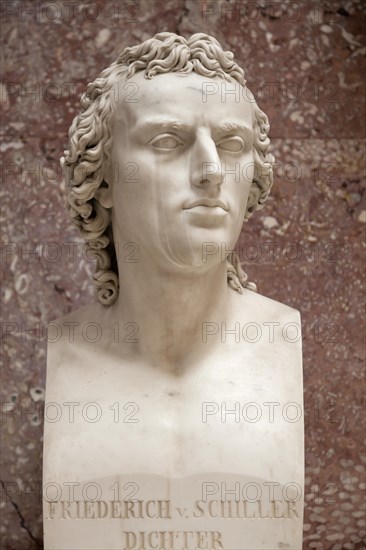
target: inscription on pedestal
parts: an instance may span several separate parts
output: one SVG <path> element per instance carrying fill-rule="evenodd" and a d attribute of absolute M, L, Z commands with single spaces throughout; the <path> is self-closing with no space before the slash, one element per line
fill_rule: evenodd
<path fill-rule="evenodd" d="M 112 483 L 108 480 L 88 481 L 84 483 L 66 482 L 62 485 L 49 483 L 44 506 L 45 527 L 51 534 L 55 527 L 86 524 L 92 534 L 90 542 L 95 544 L 99 533 L 108 531 L 115 541 L 113 548 L 124 550 L 228 550 L 253 549 L 259 542 L 259 524 L 263 524 L 266 533 L 283 533 L 287 541 L 291 541 L 291 548 L 301 548 L 296 541 L 302 521 L 302 497 L 300 485 L 292 481 L 285 485 L 276 482 L 262 482 L 244 477 L 221 474 L 210 476 L 193 476 L 189 478 L 170 480 L 158 476 L 136 475 L 131 479 Z M 115 497 L 127 492 L 134 495 L 133 499 L 116 499 Z M 171 498 L 151 498 L 153 494 L 164 497 L 168 492 Z M 263 548 L 270 548 L 271 535 L 269 545 Z M 88 499 L 82 498 L 89 495 Z"/>

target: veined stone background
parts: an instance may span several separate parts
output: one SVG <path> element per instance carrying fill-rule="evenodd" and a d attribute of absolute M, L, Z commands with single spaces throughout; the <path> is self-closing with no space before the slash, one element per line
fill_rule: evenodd
<path fill-rule="evenodd" d="M 274 189 L 265 207 L 244 226 L 238 249 L 250 280 L 256 281 L 260 293 L 301 310 L 303 326 L 306 445 L 306 479 L 304 549 L 352 550 L 366 547 L 365 502 L 365 459 L 363 440 L 363 366 L 365 358 L 363 303 L 364 280 L 365 180 L 365 5 L 361 0 L 303 1 L 104 0 L 72 1 L 2 0 L 2 56 L 1 60 L 2 154 L 1 198 L 2 204 L 2 446 L 1 549 L 20 550 L 42 548 L 41 470 L 42 466 L 42 406 L 44 399 L 46 356 L 45 330 L 49 322 L 90 301 L 94 294 L 92 282 L 93 264 L 83 254 L 82 240 L 69 222 L 64 206 L 65 185 L 58 162 L 67 144 L 67 131 L 79 108 L 79 99 L 87 84 L 115 59 L 124 47 L 134 45 L 164 30 L 188 36 L 201 31 L 216 37 L 225 48 L 233 51 L 240 66 L 245 68 L 248 84 L 271 123 L 272 151 L 276 158 Z"/>

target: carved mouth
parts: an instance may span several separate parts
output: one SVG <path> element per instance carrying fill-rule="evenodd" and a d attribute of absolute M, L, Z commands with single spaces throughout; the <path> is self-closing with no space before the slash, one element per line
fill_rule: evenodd
<path fill-rule="evenodd" d="M 220 208 L 225 211 L 227 212 L 229 209 L 226 203 L 225 203 L 219 199 L 201 198 L 202 199 L 197 199 L 197 200 L 184 206 L 184 210 L 187 210 L 192 209 L 197 207 L 216 208 Z"/>

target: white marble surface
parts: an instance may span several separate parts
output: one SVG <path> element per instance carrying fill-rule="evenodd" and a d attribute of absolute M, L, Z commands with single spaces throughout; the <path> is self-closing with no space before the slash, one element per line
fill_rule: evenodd
<path fill-rule="evenodd" d="M 144 517 L 140 519 L 112 518 L 110 508 L 105 519 L 72 520 L 77 512 L 71 510 L 67 524 L 62 517 L 60 504 L 49 510 L 49 519 L 45 519 L 46 548 L 72 548 L 103 548 L 107 539 L 110 548 L 129 548 L 122 532 L 199 531 L 216 531 L 221 534 L 222 548 L 250 549 L 259 548 L 301 548 L 303 497 L 303 460 L 302 371 L 300 342 L 289 342 L 299 336 L 299 314 L 292 309 L 249 291 L 241 295 L 229 290 L 242 313 L 225 326 L 234 328 L 234 321 L 240 323 L 240 342 L 236 342 L 236 334 L 226 334 L 226 341 L 206 342 L 207 356 L 180 374 L 169 373 L 131 359 L 130 343 L 116 343 L 103 305 L 89 306 L 58 321 L 65 338 L 49 345 L 48 358 L 46 421 L 61 416 L 58 422 L 45 422 L 44 483 L 50 483 L 48 495 L 52 499 L 55 480 L 63 491 L 60 500 L 69 501 L 69 483 L 75 482 L 75 500 L 83 486 L 87 485 L 86 497 L 108 502 L 115 499 L 169 500 L 173 519 Z M 209 501 L 259 500 L 249 504 L 246 519 L 221 519 L 210 516 Z M 84 341 L 83 330 L 94 318 L 102 328 L 102 337 L 98 344 Z M 243 340 L 243 328 L 261 326 L 262 336 L 257 342 Z M 204 517 L 194 518 L 194 510 L 205 495 Z M 78 323 L 74 330 L 74 342 L 70 344 L 67 337 L 71 324 Z M 288 511 L 286 500 L 296 499 L 294 514 Z M 181 518 L 176 508 L 187 509 L 189 518 Z M 273 334 L 269 343 L 269 322 L 273 324 Z M 251 341 L 256 334 L 245 333 Z M 249 518 L 269 514 L 269 518 Z M 101 487 L 98 495 L 95 484 Z"/>
<path fill-rule="evenodd" d="M 56 322 L 54 343 L 49 336 L 46 399 L 44 462 L 44 521 L 46 550 L 89 549 L 154 550 L 301 548 L 303 504 L 303 417 L 300 313 L 253 292 L 233 250 L 243 224 L 265 200 L 270 188 L 273 157 L 267 154 L 269 121 L 245 86 L 244 73 L 211 37 L 192 36 L 190 55 L 195 57 L 195 73 L 187 74 L 138 72 L 126 80 L 126 70 L 117 76 L 118 63 L 92 85 L 83 100 L 85 111 L 72 127 L 70 145 L 63 161 L 71 185 L 68 198 L 72 216 L 97 258 L 95 279 L 101 304 L 90 305 Z M 180 43 L 169 59 L 173 68 L 188 61 L 181 38 L 163 34 L 159 39 Z M 144 47 L 128 54 L 133 62 L 166 69 L 166 57 L 152 65 Z M 105 243 L 115 245 L 119 274 L 111 269 Z M 220 61 L 230 81 L 208 71 Z M 155 50 L 167 54 L 159 40 Z"/>

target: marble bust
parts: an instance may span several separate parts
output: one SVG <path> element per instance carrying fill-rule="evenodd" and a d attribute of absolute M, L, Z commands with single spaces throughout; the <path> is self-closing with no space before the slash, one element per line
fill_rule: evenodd
<path fill-rule="evenodd" d="M 269 151 L 269 121 L 246 86 L 244 72 L 214 38 L 201 33 L 187 39 L 167 31 L 126 50 L 88 86 L 81 100 L 82 109 L 69 130 L 69 147 L 61 160 L 68 186 L 67 204 L 72 220 L 84 238 L 88 254 L 95 259 L 97 301 L 58 320 L 60 337 L 48 341 L 44 458 L 44 524 L 46 549 L 111 549 L 147 550 L 301 548 L 303 501 L 303 434 L 300 320 L 298 311 L 258 294 L 254 283 L 249 282 L 234 248 L 244 223 L 266 202 L 273 180 L 273 157 Z"/>

